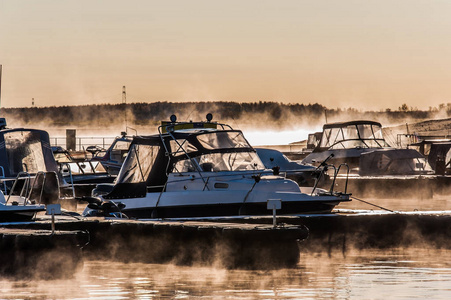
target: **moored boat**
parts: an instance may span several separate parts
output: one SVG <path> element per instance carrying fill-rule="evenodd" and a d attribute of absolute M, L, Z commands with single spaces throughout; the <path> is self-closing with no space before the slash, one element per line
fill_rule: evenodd
<path fill-rule="evenodd" d="M 90 203 L 84 212 L 84 216 L 107 215 L 111 212 L 120 212 L 132 218 L 202 217 L 211 216 L 253 215 L 267 215 L 273 212 L 267 208 L 268 200 L 279 200 L 281 205 L 278 214 L 320 213 L 329 212 L 342 201 L 349 201 L 349 194 L 323 190 L 315 187 L 299 187 L 296 182 L 274 174 L 272 170 L 265 169 L 254 148 L 249 144 L 240 130 L 236 130 L 225 124 L 213 122 L 210 113 L 206 122 L 177 122 L 173 115 L 170 122 L 164 122 L 159 128 L 159 133 L 151 136 L 138 136 L 134 137 L 125 160 L 114 185 L 100 185 L 93 191 L 97 198 L 86 198 Z"/>

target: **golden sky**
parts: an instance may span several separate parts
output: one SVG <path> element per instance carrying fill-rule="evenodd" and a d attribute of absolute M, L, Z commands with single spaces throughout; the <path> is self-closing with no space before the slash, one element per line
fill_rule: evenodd
<path fill-rule="evenodd" d="M 127 86 L 128 102 L 157 101 L 276 101 L 292 103 L 319 103 L 332 107 L 354 107 L 364 109 L 398 108 L 403 103 L 423 109 L 443 103 L 451 102 L 451 1 L 401 0 L 283 0 L 274 1 L 256 0 L 203 1 L 100 0 L 0 0 L 0 62 L 3 66 L 2 107 L 31 106 L 31 98 L 35 98 L 36 106 L 112 103 L 120 103 L 122 86 Z"/>

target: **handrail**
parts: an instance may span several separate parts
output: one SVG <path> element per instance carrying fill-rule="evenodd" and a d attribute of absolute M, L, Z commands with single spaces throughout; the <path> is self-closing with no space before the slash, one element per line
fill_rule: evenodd
<path fill-rule="evenodd" d="M 24 187 L 29 184 L 30 179 L 31 177 L 29 173 L 23 171 L 18 173 L 15 179 L 12 187 L 8 196 L 6 200 L 6 202 L 7 204 L 16 186 L 19 179 L 25 179 L 24 185 L 23 186 L 19 195 L 20 197 L 24 197 L 23 196 Z M 25 176 L 26 177 L 21 177 L 21 176 Z"/>
<path fill-rule="evenodd" d="M 41 187 L 40 196 L 39 194 L 39 199 L 38 203 L 40 204 L 42 199 L 43 191 L 44 193 L 44 188 L 46 180 L 46 173 L 42 171 L 38 171 L 40 172 L 37 172 L 34 178 L 33 184 L 31 185 L 30 190 L 26 199 L 31 199 L 32 193 L 35 186 L 38 178 L 39 178 L 39 174 L 43 176 L 43 181 Z M 25 206 L 25 202 L 24 200 L 24 204 Z M 30 179 L 31 181 L 31 176 Z"/>
<path fill-rule="evenodd" d="M 5 172 L 3 166 L 0 166 L 1 173 L 0 178 L 4 179 L 6 178 L 5 176 Z M 5 196 L 7 193 L 7 184 L 6 186 L 5 182 L 0 183 L 3 185 L 4 191 Z"/>
<path fill-rule="evenodd" d="M 204 177 L 202 178 L 207 178 L 207 179 L 211 178 L 222 177 L 228 177 L 239 176 L 241 177 L 245 175 L 253 176 L 257 175 L 262 176 L 269 175 L 273 175 L 272 171 L 268 170 L 264 170 L 259 172 L 256 172 L 255 170 L 251 170 L 245 173 L 243 172 L 245 171 L 239 171 L 244 173 L 236 174 L 217 174 Z M 187 175 L 179 175 L 182 176 L 188 176 L 188 178 L 184 179 L 174 180 L 169 182 L 169 180 L 166 182 L 170 183 L 174 183 L 186 181 L 192 181 L 193 179 L 191 176 Z M 183 174 L 180 171 L 179 174 Z"/>
<path fill-rule="evenodd" d="M 334 168 L 336 167 L 332 165 L 332 166 L 334 169 L 334 177 L 330 188 L 330 192 L 332 195 L 335 184 L 336 179 L 339 173 L 342 166 L 345 166 L 347 169 L 347 171 L 345 185 L 345 189 L 344 193 L 348 192 L 347 191 L 347 188 L 349 172 L 349 166 L 345 163 L 341 163 L 338 168 Z"/>
<path fill-rule="evenodd" d="M 72 190 L 72 193 L 74 198 L 76 197 L 75 194 L 75 190 L 73 178 L 70 165 L 69 163 L 65 162 L 66 163 L 61 163 L 61 165 L 66 165 L 68 169 L 70 181 L 71 186 Z M 62 167 L 61 170 L 62 172 Z"/>
<path fill-rule="evenodd" d="M 347 169 L 345 185 L 345 189 L 344 191 L 345 195 L 347 193 L 347 189 L 349 176 L 350 169 L 348 164 L 347 163 L 344 163 L 340 164 L 335 177 L 338 176 L 339 173 L 342 166 L 345 166 Z M 334 179 L 335 181 L 335 178 Z"/>

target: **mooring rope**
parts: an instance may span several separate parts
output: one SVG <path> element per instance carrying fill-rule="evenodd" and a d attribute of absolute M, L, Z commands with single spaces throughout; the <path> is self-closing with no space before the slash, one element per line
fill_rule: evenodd
<path fill-rule="evenodd" d="M 350 197 L 350 198 L 355 200 L 360 201 L 367 204 L 374 206 L 379 208 L 390 212 L 397 213 L 397 212 L 377 205 L 361 199 L 357 198 L 353 196 Z"/>

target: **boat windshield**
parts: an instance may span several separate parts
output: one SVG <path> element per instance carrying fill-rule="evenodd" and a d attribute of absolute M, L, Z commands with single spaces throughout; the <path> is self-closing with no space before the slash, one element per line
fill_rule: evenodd
<path fill-rule="evenodd" d="M 174 167 L 177 172 L 193 172 L 199 169 L 206 172 L 233 171 L 258 170 L 263 170 L 265 167 L 256 153 L 251 151 L 247 152 L 216 153 L 205 154 L 194 157 L 191 159 L 184 159 L 177 162 Z"/>
<path fill-rule="evenodd" d="M 17 174 L 20 172 L 36 173 L 40 171 L 46 171 L 46 168 L 42 146 L 39 132 L 31 131 L 12 131 L 14 132 L 5 133 L 4 137 L 7 156 L 8 157 L 9 167 L 11 174 Z"/>
<path fill-rule="evenodd" d="M 204 134 L 197 136 L 198 140 L 204 148 L 209 150 L 218 149 L 222 149 L 245 148 L 251 148 L 251 147 L 246 140 L 243 135 L 241 131 L 227 131 L 225 132 L 212 132 Z"/>
<path fill-rule="evenodd" d="M 180 160 L 174 166 L 176 171 L 181 172 L 190 172 L 198 170 L 209 172 L 249 170 L 261 170 L 265 169 L 263 163 L 244 137 L 242 131 L 214 131 L 200 134 L 196 136 L 197 141 L 199 142 L 203 149 L 201 152 L 205 151 L 208 153 L 203 153 Z M 181 147 L 188 153 L 199 150 L 185 140 L 178 140 L 178 147 L 174 147 L 175 142 L 171 140 L 171 146 L 174 152 L 178 154 Z M 246 147 L 250 151 L 244 151 Z M 215 152 L 210 153 L 211 149 Z"/>
<path fill-rule="evenodd" d="M 372 148 L 389 147 L 383 137 L 381 126 L 374 124 L 352 124 L 347 126 L 328 128 L 325 129 L 322 136 L 320 147 L 334 149 L 347 149 L 359 147 L 364 148 Z"/>

